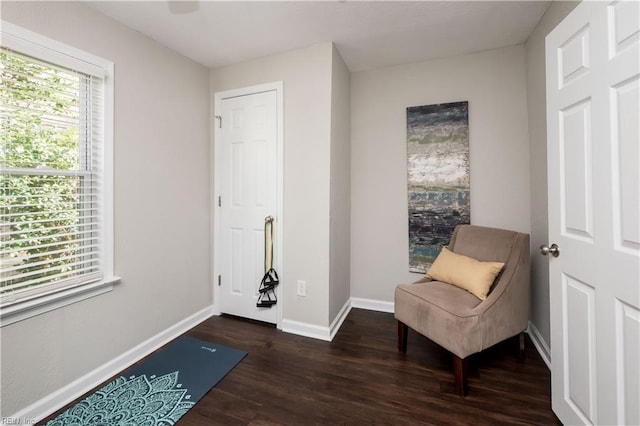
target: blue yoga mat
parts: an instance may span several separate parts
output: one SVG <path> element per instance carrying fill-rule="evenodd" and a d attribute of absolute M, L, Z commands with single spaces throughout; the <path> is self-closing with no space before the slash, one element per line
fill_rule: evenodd
<path fill-rule="evenodd" d="M 207 342 L 187 336 L 181 336 L 163 350 L 146 359 L 143 363 L 128 370 L 124 374 L 47 423 L 47 426 L 76 425 L 107 425 L 130 426 L 173 425 L 201 398 L 247 355 L 248 353 L 221 345 Z"/>

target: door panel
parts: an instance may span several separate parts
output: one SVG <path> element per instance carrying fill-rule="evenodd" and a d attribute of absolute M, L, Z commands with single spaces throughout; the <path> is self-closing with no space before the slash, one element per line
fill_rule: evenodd
<path fill-rule="evenodd" d="M 640 391 L 638 381 L 632 379 L 640 376 L 640 311 L 634 307 L 616 300 L 616 319 L 617 323 L 616 350 L 618 357 L 617 364 L 618 392 L 622 397 L 618 399 L 618 416 L 625 419 L 628 425 L 640 425 L 640 413 L 637 405 L 640 400 Z"/>
<path fill-rule="evenodd" d="M 563 281 L 565 302 L 564 320 L 566 327 L 564 334 L 564 340 L 566 359 L 573 361 L 567 364 L 565 379 L 565 399 L 573 405 L 574 410 L 580 414 L 583 419 L 595 418 L 596 403 L 595 398 L 596 381 L 595 360 L 596 356 L 595 349 L 596 338 L 595 333 L 595 289 L 589 285 L 565 274 Z"/>
<path fill-rule="evenodd" d="M 638 42 L 639 31 L 638 20 L 638 16 L 640 16 L 640 4 L 636 1 L 618 1 L 612 3 L 608 11 L 610 24 L 609 43 L 611 52 L 615 55 L 628 47 L 632 46 Z"/>
<path fill-rule="evenodd" d="M 640 126 L 629 126 L 624 123 L 637 122 L 640 115 L 640 109 L 638 104 L 639 94 L 639 80 L 638 76 L 622 83 L 612 90 L 612 148 L 613 168 L 620 171 L 613 176 L 614 182 L 614 228 L 616 248 L 637 255 L 640 249 L 640 175 L 637 169 L 637 160 L 640 156 L 639 131 Z"/>
<path fill-rule="evenodd" d="M 588 73 L 590 68 L 589 44 L 589 38 L 590 32 L 588 26 L 584 26 L 573 35 L 557 50 L 560 57 L 559 62 L 560 71 L 559 88 L 564 87 L 571 83 L 578 78 Z"/>
<path fill-rule="evenodd" d="M 260 93 L 223 99 L 221 103 L 222 126 L 218 165 L 221 169 L 218 174 L 221 200 L 220 213 L 220 288 L 220 308 L 222 312 L 266 322 L 277 323 L 277 307 L 267 308 L 257 308 L 258 290 L 264 272 L 264 230 L 265 216 L 276 216 L 277 158 L 276 91 Z"/>
<path fill-rule="evenodd" d="M 231 283 L 231 290 L 232 294 L 241 296 L 245 294 L 244 287 L 244 273 L 245 265 L 243 261 L 244 259 L 244 233 L 243 229 L 233 228 L 230 230 L 231 234 L 231 257 L 230 261 L 231 265 L 231 272 L 229 276 Z"/>
<path fill-rule="evenodd" d="M 560 120 L 561 134 L 560 147 L 564 160 L 561 165 L 560 178 L 563 182 L 561 206 L 563 213 L 563 230 L 565 235 L 583 239 L 587 241 L 592 241 L 593 235 L 593 206 L 592 167 L 591 126 L 591 100 L 585 100 L 562 111 L 561 110 Z"/>

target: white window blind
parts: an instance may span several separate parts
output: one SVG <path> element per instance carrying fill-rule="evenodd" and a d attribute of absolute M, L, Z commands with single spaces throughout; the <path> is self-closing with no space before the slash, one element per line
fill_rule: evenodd
<path fill-rule="evenodd" d="M 0 303 L 3 307 L 103 279 L 104 197 L 102 184 L 104 165 L 104 81 L 102 77 L 55 65 L 2 46 L 0 53 L 0 243 Z"/>

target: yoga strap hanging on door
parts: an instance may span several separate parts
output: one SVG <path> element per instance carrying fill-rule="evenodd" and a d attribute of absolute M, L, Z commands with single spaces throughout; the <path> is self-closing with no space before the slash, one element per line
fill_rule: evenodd
<path fill-rule="evenodd" d="M 265 237 L 265 250 L 264 265 L 265 273 L 262 279 L 259 289 L 259 296 L 256 306 L 269 308 L 277 303 L 277 298 L 275 292 L 275 288 L 279 283 L 279 278 L 277 273 L 273 267 L 273 224 L 274 218 L 268 215 L 265 219 L 264 235 Z"/>

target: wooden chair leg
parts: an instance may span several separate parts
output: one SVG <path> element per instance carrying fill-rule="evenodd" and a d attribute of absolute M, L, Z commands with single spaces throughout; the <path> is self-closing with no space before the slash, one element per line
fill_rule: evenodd
<path fill-rule="evenodd" d="M 456 394 L 461 397 L 463 397 L 466 395 L 467 387 L 468 362 L 468 358 L 462 359 L 453 353 L 453 364 L 454 368 L 455 380 Z"/>
<path fill-rule="evenodd" d="M 400 321 L 398 321 L 398 351 L 404 353 L 406 353 L 407 349 L 408 326 L 403 323 Z"/>
<path fill-rule="evenodd" d="M 517 359 L 521 362 L 525 360 L 525 334 L 526 333 L 522 332 L 519 334 L 518 343 L 518 348 Z"/>

